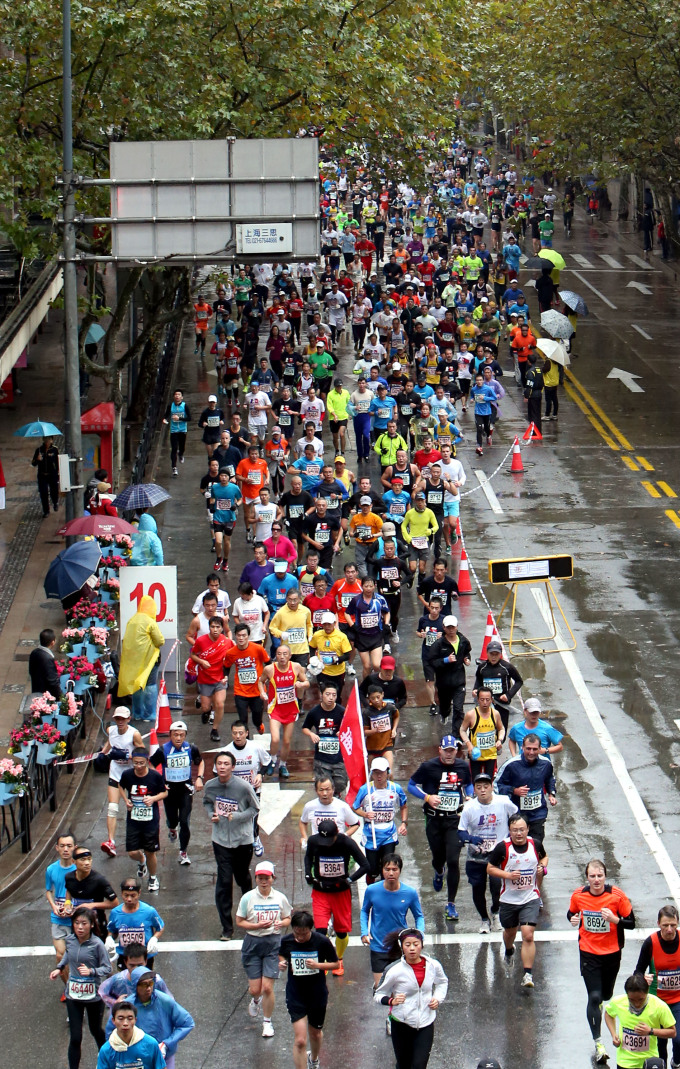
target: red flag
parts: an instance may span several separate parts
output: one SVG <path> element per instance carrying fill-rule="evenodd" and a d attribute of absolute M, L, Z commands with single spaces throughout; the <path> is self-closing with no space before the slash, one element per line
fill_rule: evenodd
<path fill-rule="evenodd" d="M 339 733 L 339 742 L 345 766 L 349 779 L 349 786 L 346 797 L 347 804 L 351 805 L 359 790 L 367 781 L 367 757 L 359 697 L 358 682 L 355 680 L 353 689 L 347 702 Z"/>

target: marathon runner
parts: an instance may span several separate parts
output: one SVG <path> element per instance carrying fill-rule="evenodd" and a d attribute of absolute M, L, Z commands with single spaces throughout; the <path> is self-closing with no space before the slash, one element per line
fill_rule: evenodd
<path fill-rule="evenodd" d="M 660 998 L 649 993 L 649 986 L 643 975 L 637 973 L 625 979 L 624 994 L 609 1001 L 605 1007 L 605 1023 L 616 1049 L 616 1064 L 623 1069 L 642 1069 L 650 1064 L 658 1053 L 658 1039 L 676 1039 L 676 1028 L 674 1015 L 669 1005 Z"/>
<path fill-rule="evenodd" d="M 492 638 L 487 645 L 486 658 L 478 663 L 472 692 L 472 696 L 476 698 L 480 686 L 484 685 L 492 690 L 494 705 L 501 717 L 506 736 L 508 731 L 510 703 L 523 684 L 523 679 L 515 667 L 508 661 L 503 658 L 503 646 L 499 639 Z"/>
<path fill-rule="evenodd" d="M 371 884 L 380 878 L 383 863 L 386 857 L 396 852 L 399 836 L 407 833 L 408 827 L 406 795 L 400 785 L 389 779 L 390 765 L 385 757 L 377 757 L 372 760 L 370 767 L 370 782 L 360 788 L 352 805 L 353 811 L 364 820 L 362 842 L 369 867 L 366 884 Z M 400 825 L 396 824 L 395 813 L 398 808 L 400 813 Z"/>
<path fill-rule="evenodd" d="M 478 705 L 465 714 L 460 732 L 463 743 L 467 750 L 473 779 L 481 772 L 486 772 L 494 778 L 496 771 L 497 758 L 501 751 L 505 735 L 500 715 L 493 706 L 493 695 L 489 686 L 483 685 L 478 688 L 477 695 Z"/>
<path fill-rule="evenodd" d="M 187 742 L 187 724 L 179 719 L 170 725 L 170 740 L 162 745 L 151 757 L 151 764 L 156 767 L 162 766 L 165 783 L 168 793 L 164 803 L 164 807 L 170 843 L 177 841 L 178 835 L 177 828 L 179 824 L 179 864 L 184 865 L 192 864 L 187 852 L 190 836 L 190 821 L 194 792 L 203 790 L 204 783 L 205 764 L 197 747 Z M 192 781 L 192 766 L 198 769 L 196 776 Z"/>
<path fill-rule="evenodd" d="M 307 713 L 301 732 L 308 736 L 314 745 L 314 774 L 315 778 L 332 780 L 334 791 L 338 796 L 347 788 L 348 778 L 340 749 L 338 736 L 345 710 L 338 700 L 339 696 L 337 685 L 329 681 L 320 686 L 320 702 Z"/>
<path fill-rule="evenodd" d="M 392 960 L 386 941 L 388 935 L 407 926 L 409 911 L 417 930 L 425 932 L 425 921 L 417 890 L 401 881 L 403 860 L 399 854 L 392 853 L 384 861 L 382 867 L 382 880 L 367 886 L 361 909 L 361 942 L 370 948 L 370 960 L 375 988 Z"/>
<path fill-rule="evenodd" d="M 643 974 L 650 985 L 656 976 L 657 995 L 671 1009 L 676 1025 L 676 1035 L 673 1039 L 672 1063 L 677 1066 L 680 1062 L 680 1038 L 677 1031 L 678 1022 L 680 1017 L 680 939 L 678 935 L 679 916 L 677 907 L 668 903 L 659 910 L 657 919 L 658 931 L 646 938 L 642 945 L 635 970 L 636 974 Z M 659 1043 L 659 1054 L 666 1060 L 668 1039 L 661 1039 Z"/>
<path fill-rule="evenodd" d="M 264 706 L 259 687 L 259 680 L 265 665 L 269 664 L 269 658 L 263 646 L 250 640 L 250 627 L 245 623 L 240 623 L 234 628 L 235 647 L 227 651 L 225 655 L 224 664 L 227 671 L 231 666 L 236 665 L 234 684 L 234 697 L 237 715 L 241 721 L 247 725 L 249 710 L 252 714 L 253 723 L 259 734 L 264 734 L 263 714 Z"/>
<path fill-rule="evenodd" d="M 133 748 L 144 747 L 144 742 L 138 730 L 130 726 L 131 713 L 129 708 L 121 705 L 115 708 L 113 714 L 113 724 L 108 727 L 107 732 L 108 737 L 101 751 L 104 755 L 110 755 L 108 782 L 107 831 L 109 838 L 100 845 L 102 851 L 112 857 L 117 855 L 115 840 L 117 819 L 119 812 L 119 787 L 120 779 L 124 771 L 132 767 L 131 756 Z"/>
<path fill-rule="evenodd" d="M 334 783 L 332 777 L 321 774 L 315 778 L 314 787 L 318 799 L 305 803 L 299 822 L 299 828 L 301 836 L 301 848 L 305 850 L 309 835 L 316 834 L 321 821 L 325 819 L 333 820 L 339 832 L 348 836 L 353 836 L 360 826 L 353 811 L 345 801 L 334 797 Z"/>
<path fill-rule="evenodd" d="M 45 878 L 46 897 L 50 906 L 51 934 L 58 962 L 64 957 L 67 936 L 71 934 L 71 919 L 65 913 L 66 890 L 65 877 L 76 869 L 72 856 L 75 848 L 75 841 L 72 833 L 62 832 L 57 837 L 55 848 L 58 859 L 47 867 Z M 68 971 L 63 971 L 62 979 L 65 985 L 68 979 Z M 66 995 L 62 991 L 61 1000 L 65 1001 Z"/>
<path fill-rule="evenodd" d="M 434 1038 L 434 1022 L 437 1010 L 447 994 L 448 980 L 440 963 L 431 956 L 423 954 L 423 934 L 418 928 L 406 928 L 394 935 L 392 941 L 401 947 L 402 958 L 386 970 L 374 994 L 374 1000 L 380 1004 L 390 1006 L 390 1031 L 397 1069 L 426 1069 Z"/>
<path fill-rule="evenodd" d="M 336 822 L 326 818 L 319 822 L 317 832 L 308 839 L 305 857 L 305 879 L 312 888 L 312 904 L 315 928 L 325 936 L 332 916 L 335 933 L 335 945 L 339 963 L 333 971 L 334 976 L 344 976 L 343 957 L 348 944 L 352 923 L 352 910 L 351 885 L 368 872 L 368 862 L 356 843 L 347 835 L 339 834 Z M 350 859 L 354 859 L 355 865 L 350 876 Z"/>
<path fill-rule="evenodd" d="M 251 996 L 248 1011 L 250 1017 L 257 1018 L 261 1008 L 263 1015 L 262 1037 L 269 1038 L 275 1036 L 271 1019 L 275 1005 L 274 982 L 279 976 L 279 953 L 282 929 L 289 927 L 292 910 L 287 897 L 281 892 L 273 888 L 275 873 L 274 865 L 267 861 L 260 861 L 255 868 L 255 888 L 246 892 L 242 897 L 236 911 L 236 925 L 245 932 L 241 950 L 242 963 L 248 979 L 249 992 Z"/>
<path fill-rule="evenodd" d="M 474 779 L 474 800 L 464 807 L 459 824 L 458 835 L 461 842 L 467 844 L 466 875 L 471 886 L 473 902 L 481 918 L 480 935 L 501 929 L 498 914 L 502 885 L 500 879 L 488 876 L 487 869 L 489 855 L 498 843 L 508 837 L 508 818 L 517 812 L 517 807 L 509 798 L 494 793 L 492 777 L 488 772 L 481 772 Z M 487 878 L 491 895 L 491 918 L 488 911 L 486 896 Z"/>
<path fill-rule="evenodd" d="M 292 661 L 290 646 L 283 642 L 277 647 L 274 661 L 267 664 L 264 668 L 258 682 L 259 690 L 262 699 L 268 701 L 267 711 L 270 719 L 271 743 L 271 772 L 278 765 L 278 774 L 280 778 L 288 778 L 290 774 L 286 764 L 295 723 L 300 714 L 299 694 L 310 686 L 305 670 L 299 663 Z"/>
<path fill-rule="evenodd" d="M 165 925 L 159 913 L 151 906 L 140 900 L 141 885 L 139 881 L 129 877 L 122 881 L 121 886 L 122 903 L 111 910 L 108 926 L 108 933 L 117 940 L 116 952 L 118 956 L 118 971 L 125 969 L 125 951 L 130 944 L 142 944 L 146 949 L 149 968 L 153 968 L 153 961 L 158 948 L 159 936 L 163 931 Z"/>
<path fill-rule="evenodd" d="M 163 778 L 149 767 L 149 752 L 143 748 L 135 748 L 132 753 L 132 768 L 122 774 L 119 786 L 120 796 L 127 808 L 126 849 L 128 856 L 137 861 L 137 878 L 141 880 L 148 876 L 147 890 L 151 892 L 158 891 L 160 887 L 157 875 L 157 853 L 160 849 L 159 838 L 159 825 L 160 821 L 159 804 L 168 794 Z"/>
<path fill-rule="evenodd" d="M 291 932 L 283 937 L 279 950 L 279 970 L 289 969 L 286 985 L 286 1005 L 293 1025 L 294 1037 L 293 1061 L 296 1069 L 318 1069 L 328 997 L 328 990 L 325 973 L 336 968 L 338 964 L 338 957 L 329 939 L 315 930 L 313 916 L 305 910 L 297 910 L 291 916 Z M 308 1037 L 310 1050 L 306 1052 Z"/>
<path fill-rule="evenodd" d="M 240 720 L 236 720 L 231 723 L 231 742 L 225 746 L 225 752 L 232 754 L 235 759 L 234 774 L 250 784 L 261 806 L 262 771 L 269 770 L 271 762 L 270 754 L 266 751 L 259 741 L 249 739 L 247 724 Z M 255 857 L 263 856 L 264 850 L 259 834 L 258 813 L 254 820 L 254 839 L 253 846 Z"/>
<path fill-rule="evenodd" d="M 495 782 L 497 793 L 509 796 L 517 805 L 526 818 L 530 833 L 536 841 L 543 841 L 548 810 L 546 800 L 553 808 L 557 803 L 555 778 L 552 764 L 548 757 L 539 756 L 540 742 L 537 735 L 528 734 L 523 741 L 521 754 L 508 760 L 501 768 Z"/>

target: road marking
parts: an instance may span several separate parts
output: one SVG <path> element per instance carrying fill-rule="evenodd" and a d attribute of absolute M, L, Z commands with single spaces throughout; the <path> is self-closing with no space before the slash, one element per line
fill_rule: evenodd
<path fill-rule="evenodd" d="M 655 469 L 653 465 L 645 458 L 636 454 L 636 459 L 641 466 L 647 471 L 654 471 Z"/>
<path fill-rule="evenodd" d="M 618 368 L 613 367 L 607 377 L 609 379 L 618 379 L 625 385 L 630 392 L 639 393 L 645 393 L 644 389 L 638 385 L 635 380 L 641 377 L 641 376 L 628 372 Z"/>
<path fill-rule="evenodd" d="M 613 310 L 617 310 L 617 306 L 614 304 L 595 287 L 584 278 L 583 275 L 575 271 L 573 273 L 582 283 L 584 285 L 600 298 L 605 304 Z"/>
<path fill-rule="evenodd" d="M 632 328 L 638 332 L 644 339 L 649 341 L 653 340 L 652 336 L 637 324 L 631 323 Z"/>
<path fill-rule="evenodd" d="M 680 731 L 680 721 L 679 719 L 675 719 L 674 722 L 679 731 Z"/>
<path fill-rule="evenodd" d="M 264 782 L 262 786 L 262 802 L 258 820 L 259 826 L 267 835 L 271 834 L 288 815 L 293 807 L 306 792 L 302 790 L 281 790 L 278 783 L 273 784 Z"/>
<path fill-rule="evenodd" d="M 591 395 L 576 378 L 571 371 L 567 368 L 566 375 L 573 383 L 591 407 L 595 413 L 610 431 L 624 449 L 632 452 L 633 447 L 604 412 Z"/>
<path fill-rule="evenodd" d="M 641 268 L 645 270 L 652 270 L 652 266 L 642 258 L 636 255 L 632 254 L 626 254 L 627 258 Z"/>
<path fill-rule="evenodd" d="M 490 505 L 494 514 L 503 515 L 503 510 L 497 498 L 485 473 L 480 470 L 475 470 L 475 474 Z"/>
<path fill-rule="evenodd" d="M 158 954 L 175 953 L 197 953 L 235 951 L 241 951 L 243 941 L 238 938 L 223 942 L 219 940 L 193 940 L 173 941 L 164 939 L 159 941 Z M 424 941 L 426 945 L 468 945 L 499 944 L 503 941 L 501 932 L 484 935 L 473 933 L 447 933 L 425 934 Z M 0 947 L 0 958 L 41 957 L 53 957 L 55 952 L 53 946 L 41 945 L 27 946 Z M 573 928 L 563 930 L 552 929 L 535 932 L 536 942 L 553 943 L 577 943 L 577 931 Z M 639 928 L 626 932 L 626 940 L 642 942 L 659 929 L 657 928 L 643 929 Z M 348 946 L 357 948 L 362 947 L 367 957 L 367 948 L 362 944 L 360 936 L 350 936 Z M 517 940 L 521 942 L 521 936 L 518 932 Z"/>
<path fill-rule="evenodd" d="M 662 496 L 651 481 L 643 480 L 642 479 L 641 484 L 653 498 L 658 499 Z"/>
<path fill-rule="evenodd" d="M 652 295 L 653 292 L 651 288 L 637 280 L 632 280 L 627 283 L 626 288 L 633 288 L 639 291 L 644 295 Z"/>
<path fill-rule="evenodd" d="M 621 787 L 637 824 L 648 845 L 650 850 L 664 877 L 676 904 L 680 903 L 680 877 L 662 841 L 631 777 L 624 759 L 603 719 L 589 690 L 572 652 L 560 650 L 559 654 L 587 717 Z M 547 625 L 553 627 L 553 618 L 543 590 L 531 587 L 532 594 Z M 565 639 L 555 621 L 555 643 L 557 647 L 565 645 Z"/>
<path fill-rule="evenodd" d="M 614 451 L 620 451 L 620 448 L 607 433 L 603 426 L 590 412 L 585 403 L 572 387 L 565 380 L 564 387 L 567 394 L 581 410 L 599 435 L 603 438 L 606 444 Z"/>
<path fill-rule="evenodd" d="M 607 254 L 599 254 L 600 258 L 611 267 L 615 269 L 623 269 L 624 265 L 623 265 L 613 257 Z"/>
<path fill-rule="evenodd" d="M 632 471 L 638 471 L 639 467 L 632 458 L 628 456 L 622 455 L 621 459 L 628 468 Z"/>
<path fill-rule="evenodd" d="M 674 510 L 665 510 L 666 516 L 673 522 L 676 527 L 680 529 L 680 515 Z"/>
<path fill-rule="evenodd" d="M 677 498 L 677 494 L 666 482 L 662 481 L 657 481 L 657 484 L 666 495 L 667 497 L 672 498 Z"/>
<path fill-rule="evenodd" d="M 581 266 L 585 268 L 592 268 L 593 264 L 584 256 L 580 254 L 572 254 L 572 258 Z"/>

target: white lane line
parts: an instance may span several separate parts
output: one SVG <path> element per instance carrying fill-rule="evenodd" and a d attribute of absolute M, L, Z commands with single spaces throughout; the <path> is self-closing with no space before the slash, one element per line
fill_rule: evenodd
<path fill-rule="evenodd" d="M 600 258 L 611 267 L 617 269 L 623 269 L 623 265 L 613 257 L 607 254 L 599 254 Z"/>
<path fill-rule="evenodd" d="M 592 268 L 593 264 L 584 256 L 580 254 L 571 254 L 573 259 L 582 267 L 587 268 Z"/>
<path fill-rule="evenodd" d="M 609 307 L 613 310 L 616 310 L 617 306 L 615 305 L 590 283 L 578 272 L 574 271 L 573 273 L 583 284 L 594 293 Z"/>
<path fill-rule="evenodd" d="M 475 474 L 479 482 L 492 510 L 495 514 L 502 515 L 503 510 L 485 473 L 480 470 L 475 470 Z"/>
<path fill-rule="evenodd" d="M 648 334 L 645 330 L 636 324 L 632 323 L 631 325 L 633 329 L 637 331 L 642 337 L 649 341 L 653 340 L 652 336 Z"/>
<path fill-rule="evenodd" d="M 675 719 L 674 722 L 679 731 L 680 731 L 680 719 Z"/>
<path fill-rule="evenodd" d="M 235 939 L 223 942 L 218 940 L 194 940 L 174 941 L 163 939 L 159 942 L 158 953 L 203 953 L 241 950 L 243 940 Z M 425 934 L 425 944 L 434 945 L 481 945 L 485 943 L 501 943 L 503 933 L 493 933 L 484 936 L 476 933 Z M 50 945 L 37 945 L 33 946 L 0 947 L 0 958 L 39 957 L 54 957 L 54 948 Z M 566 930 L 547 930 L 535 932 L 535 941 L 549 943 L 577 943 L 577 931 L 573 928 Z M 641 942 L 655 932 L 658 928 L 638 929 L 626 932 L 626 940 Z M 349 947 L 363 947 L 360 936 L 350 936 Z"/>
<path fill-rule="evenodd" d="M 262 788 L 261 807 L 258 819 L 259 826 L 267 835 L 271 835 L 274 831 L 288 815 L 293 807 L 304 794 L 305 790 L 281 790 L 279 784 L 263 782 Z"/>
<path fill-rule="evenodd" d="M 560 656 L 581 704 L 618 780 L 640 830 L 669 887 L 670 892 L 676 903 L 680 903 L 680 877 L 661 839 L 629 773 L 624 759 L 603 719 L 587 686 L 573 653 L 561 651 Z M 544 591 L 538 588 L 531 588 L 532 594 L 547 625 L 551 626 L 552 618 Z M 556 624 L 556 645 L 560 646 L 565 644 L 564 636 Z"/>
<path fill-rule="evenodd" d="M 632 254 L 626 254 L 627 258 L 634 263 L 640 267 L 645 270 L 652 270 L 651 265 L 642 258 L 636 255 Z"/>

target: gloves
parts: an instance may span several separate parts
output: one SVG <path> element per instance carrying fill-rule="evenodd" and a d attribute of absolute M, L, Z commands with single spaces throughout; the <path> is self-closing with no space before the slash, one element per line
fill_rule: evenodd
<path fill-rule="evenodd" d="M 158 950 L 159 944 L 158 938 L 154 934 L 149 940 L 147 944 L 147 953 L 148 957 L 154 957 Z"/>
<path fill-rule="evenodd" d="M 480 845 L 484 842 L 482 838 L 478 836 L 469 836 L 467 840 L 469 844 L 474 845 Z"/>
<path fill-rule="evenodd" d="M 313 877 L 310 875 L 306 875 L 305 878 L 306 883 L 310 886 L 314 885 L 313 884 Z"/>
<path fill-rule="evenodd" d="M 117 952 L 116 942 L 110 934 L 106 937 L 105 943 L 105 947 L 107 952 L 109 956 L 112 961 L 117 957 Z"/>

